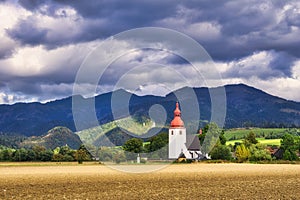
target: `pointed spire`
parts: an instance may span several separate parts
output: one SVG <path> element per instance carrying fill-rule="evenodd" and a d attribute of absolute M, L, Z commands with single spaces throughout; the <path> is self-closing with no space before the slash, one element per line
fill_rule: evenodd
<path fill-rule="evenodd" d="M 174 118 L 171 123 L 171 127 L 184 127 L 184 123 L 181 118 L 181 112 L 179 108 L 179 104 L 180 103 L 176 102 L 176 107 L 174 111 Z"/>
<path fill-rule="evenodd" d="M 181 116 L 181 112 L 179 108 L 179 104 L 180 103 L 176 102 L 176 107 L 174 111 L 174 117 L 179 116 L 180 117 Z"/>

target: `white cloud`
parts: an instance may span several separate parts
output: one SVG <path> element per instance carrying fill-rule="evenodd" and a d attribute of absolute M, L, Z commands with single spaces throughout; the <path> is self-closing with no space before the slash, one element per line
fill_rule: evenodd
<path fill-rule="evenodd" d="M 3 57 L 7 57 L 11 55 L 16 47 L 17 46 L 17 42 L 16 42 L 7 36 L 6 31 L 7 29 L 11 28 L 16 24 L 18 20 L 28 16 L 31 14 L 27 11 L 18 6 L 2 3 L 4 4 L 0 4 L 0 55 L 0 60 L 2 56 Z"/>
<path fill-rule="evenodd" d="M 284 53 L 272 51 L 263 51 L 255 52 L 251 55 L 242 58 L 238 60 L 231 61 L 227 63 L 227 70 L 222 74 L 226 77 L 233 77 L 252 78 L 254 77 L 262 79 L 270 79 L 280 77 L 286 77 L 290 76 L 291 70 L 291 65 L 294 58 L 289 56 Z"/>
<path fill-rule="evenodd" d="M 45 75 L 57 72 L 63 73 L 67 71 L 73 74 L 77 70 L 84 58 L 91 50 L 92 46 L 100 42 L 95 40 L 95 42 L 85 43 L 74 45 L 63 46 L 59 48 L 52 50 L 47 50 L 41 46 L 29 47 L 24 47 L 17 50 L 14 54 L 14 56 L 9 58 L 0 60 L 0 72 L 6 74 L 10 76 L 27 77 L 32 77 L 41 75 Z"/>
<path fill-rule="evenodd" d="M 198 23 L 194 23 L 185 28 L 185 32 L 192 37 L 201 41 L 214 40 L 219 39 L 219 38 L 221 35 L 221 25 L 216 22 L 202 22 Z"/>
<path fill-rule="evenodd" d="M 292 74 L 293 79 L 299 80 L 300 82 L 300 60 L 299 60 L 295 62 L 294 61 L 294 66 L 292 68 L 292 72 L 293 76 Z"/>

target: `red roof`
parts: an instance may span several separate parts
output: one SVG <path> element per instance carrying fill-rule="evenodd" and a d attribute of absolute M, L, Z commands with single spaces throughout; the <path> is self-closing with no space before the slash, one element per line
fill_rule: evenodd
<path fill-rule="evenodd" d="M 175 128 L 178 127 L 178 128 L 180 127 L 184 127 L 184 123 L 181 118 L 181 112 L 179 108 L 179 104 L 177 101 L 176 106 L 176 107 L 174 111 L 174 118 L 171 122 L 171 127 Z"/>

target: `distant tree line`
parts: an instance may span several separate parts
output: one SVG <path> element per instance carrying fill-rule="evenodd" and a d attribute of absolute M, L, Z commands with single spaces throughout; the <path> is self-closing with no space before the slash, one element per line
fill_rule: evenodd
<path fill-rule="evenodd" d="M 28 149 L 24 148 L 16 149 L 0 146 L 0 161 L 53 161 L 57 162 L 72 161 L 77 161 L 80 163 L 84 162 L 82 161 L 87 161 L 92 159 L 92 157 L 88 150 L 86 149 L 84 145 L 82 145 L 76 150 L 71 149 L 71 148 L 66 145 L 67 146 L 58 147 L 53 150 L 49 149 L 44 148 L 46 147 L 40 146 L 32 146 L 34 147 Z"/>
<path fill-rule="evenodd" d="M 247 128 L 248 127 L 252 127 L 269 128 L 300 128 L 300 127 L 292 123 L 280 123 L 265 121 L 259 123 L 259 122 L 258 122 L 247 121 L 243 122 L 241 127 Z"/>

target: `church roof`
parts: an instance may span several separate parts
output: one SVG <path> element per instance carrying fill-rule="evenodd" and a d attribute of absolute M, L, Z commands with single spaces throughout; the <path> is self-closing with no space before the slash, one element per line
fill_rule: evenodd
<path fill-rule="evenodd" d="M 199 151 L 200 149 L 200 141 L 197 135 L 195 135 L 187 134 L 186 137 L 186 146 L 188 150 Z"/>

